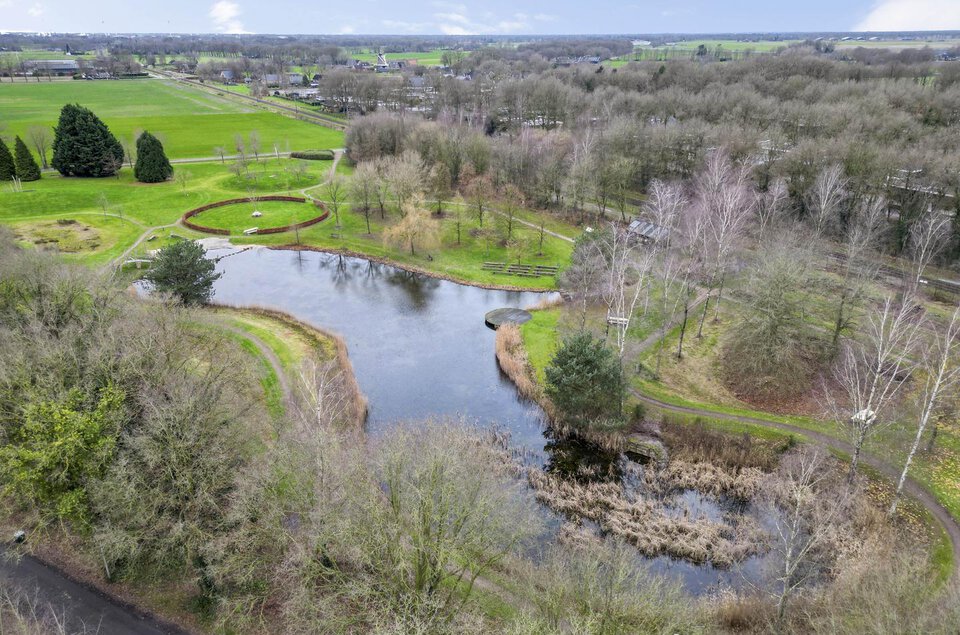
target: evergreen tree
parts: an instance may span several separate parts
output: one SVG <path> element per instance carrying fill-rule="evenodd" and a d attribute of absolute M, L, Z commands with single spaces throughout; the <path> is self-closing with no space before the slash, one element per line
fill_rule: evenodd
<path fill-rule="evenodd" d="M 165 181 L 173 175 L 173 169 L 165 154 L 161 142 L 153 135 L 145 131 L 139 137 L 136 144 L 137 156 L 134 172 L 136 180 L 146 183 L 155 183 Z"/>
<path fill-rule="evenodd" d="M 223 274 L 215 272 L 215 261 L 206 259 L 204 249 L 200 244 L 190 240 L 183 240 L 162 248 L 144 277 L 158 292 L 169 293 L 187 305 L 207 304 L 212 294 L 212 284 Z"/>
<path fill-rule="evenodd" d="M 564 341 L 546 369 L 546 394 L 558 408 L 566 420 L 582 426 L 589 426 L 594 422 L 616 416 L 625 388 L 617 357 L 601 340 L 595 338 L 589 333 L 581 333 Z"/>
<path fill-rule="evenodd" d="M 62 108 L 58 124 L 55 129 L 52 166 L 65 176 L 84 176 L 101 177 L 113 175 L 122 166 L 124 154 L 121 144 L 110 132 L 107 126 L 90 110 L 75 104 L 67 104 Z"/>
<path fill-rule="evenodd" d="M 41 172 L 39 166 L 26 145 L 18 135 L 15 139 L 15 164 L 16 174 L 23 182 L 34 181 L 41 179 Z"/>
<path fill-rule="evenodd" d="M 8 147 L 2 139 L 0 139 L 0 181 L 9 181 L 13 179 L 16 174 L 14 159 Z"/>

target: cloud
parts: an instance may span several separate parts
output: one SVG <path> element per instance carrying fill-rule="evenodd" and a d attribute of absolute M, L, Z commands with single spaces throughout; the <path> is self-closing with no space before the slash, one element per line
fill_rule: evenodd
<path fill-rule="evenodd" d="M 465 15 L 457 13 L 435 13 L 433 17 L 442 22 L 453 22 L 461 24 L 469 24 L 469 19 Z"/>
<path fill-rule="evenodd" d="M 429 23 L 401 21 L 385 19 L 381 21 L 381 25 L 389 29 L 411 33 L 415 33 L 422 32 L 431 25 Z"/>
<path fill-rule="evenodd" d="M 542 13 L 538 13 L 533 16 L 534 20 L 541 22 L 551 22 L 557 19 L 556 15 Z"/>
<path fill-rule="evenodd" d="M 338 29 L 337 34 L 351 34 L 355 33 L 355 27 L 351 25 L 343 25 Z"/>
<path fill-rule="evenodd" d="M 527 29 L 529 25 L 529 16 L 524 13 L 515 13 L 509 18 L 498 19 L 492 14 L 488 12 L 483 14 L 482 21 L 476 21 L 470 18 L 465 11 L 458 12 L 441 12 L 432 14 L 437 21 L 435 28 L 445 35 L 460 35 L 506 33 L 514 33 Z M 449 7 L 455 6 L 440 2 L 433 2 L 435 6 L 443 5 Z"/>
<path fill-rule="evenodd" d="M 960 3 L 956 0 L 881 0 L 870 12 L 867 16 L 853 28 L 857 31 L 899 31 L 922 30 L 951 30 L 960 29 Z"/>
<path fill-rule="evenodd" d="M 38 17 L 42 16 L 45 12 L 45 8 L 42 4 L 38 3 L 34 3 L 27 11 L 28 15 L 32 17 Z"/>
<path fill-rule="evenodd" d="M 214 30 L 218 32 L 235 34 L 244 33 L 249 33 L 244 27 L 239 18 L 242 11 L 238 4 L 229 0 L 219 0 L 210 7 L 209 16 L 213 22 Z"/>

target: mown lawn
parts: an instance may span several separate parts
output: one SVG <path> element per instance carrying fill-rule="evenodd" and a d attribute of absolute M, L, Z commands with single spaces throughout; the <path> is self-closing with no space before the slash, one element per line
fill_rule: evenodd
<path fill-rule="evenodd" d="M 149 228 L 174 223 L 184 212 L 210 202 L 268 192 L 282 194 L 299 195 L 299 189 L 323 179 L 330 169 L 330 161 L 305 162 L 307 172 L 298 182 L 289 169 L 296 161 L 288 159 L 268 159 L 251 165 L 249 178 L 239 178 L 230 171 L 230 164 L 215 162 L 176 165 L 175 170 L 189 174 L 185 189 L 174 181 L 155 184 L 144 184 L 136 182 L 130 169 L 125 167 L 118 176 L 99 179 L 67 178 L 46 172 L 39 181 L 24 184 L 24 192 L 15 193 L 6 188 L 0 188 L 0 222 L 11 226 L 22 235 L 25 243 L 33 243 L 28 234 L 32 225 L 42 227 L 58 220 L 74 220 L 97 229 L 103 235 L 98 247 L 66 254 L 93 263 L 105 262 L 117 256 Z M 182 235 L 189 235 L 187 230 L 178 228 L 174 230 Z M 238 218 L 237 225 L 246 223 Z"/>
<path fill-rule="evenodd" d="M 7 126 L 7 134 L 24 136 L 30 126 L 55 126 L 63 104 L 78 103 L 94 111 L 119 139 L 132 139 L 138 131 L 149 130 L 163 142 L 167 154 L 172 158 L 196 158 L 216 155 L 214 147 L 223 146 L 229 154 L 235 152 L 235 136 L 241 134 L 249 147 L 251 132 L 259 134 L 261 153 L 273 152 L 275 146 L 281 151 L 343 147 L 343 132 L 264 111 L 181 84 L 157 79 L 114 81 L 83 81 L 24 83 L 4 84 L 0 107 L 0 118 Z"/>
<path fill-rule="evenodd" d="M 204 211 L 192 218 L 191 221 L 203 226 L 229 230 L 232 235 L 242 234 L 244 230 L 254 227 L 264 229 L 299 223 L 320 215 L 324 212 L 308 201 L 303 203 L 280 201 L 260 201 L 248 203 L 240 203 Z M 263 214 L 259 217 L 252 217 L 253 212 Z"/>
<path fill-rule="evenodd" d="M 440 245 L 431 249 L 420 248 L 411 256 L 409 249 L 390 246 L 384 243 L 384 230 L 399 221 L 399 214 L 391 211 L 383 221 L 378 212 L 370 212 L 370 233 L 367 233 L 364 215 L 345 206 L 340 211 L 341 229 L 336 231 L 334 216 L 319 224 L 300 231 L 301 244 L 321 247 L 330 250 L 343 250 L 389 260 L 451 278 L 483 284 L 504 285 L 539 288 L 555 288 L 556 282 L 553 277 L 530 278 L 492 273 L 481 268 L 482 262 L 517 262 L 516 255 L 496 240 L 488 240 L 473 234 L 477 228 L 476 220 L 464 215 L 461 221 L 459 244 L 457 240 L 456 218 L 448 215 L 440 219 L 433 217 L 433 222 L 440 225 Z M 522 263 L 564 266 L 569 262 L 573 244 L 550 236 L 545 236 L 542 254 L 538 252 L 538 231 L 532 228 L 516 225 L 512 236 L 525 240 L 527 245 L 520 258 Z M 287 232 L 282 234 L 230 237 L 237 244 L 289 245 L 295 242 L 293 233 Z M 485 226 L 493 219 L 485 219 Z"/>

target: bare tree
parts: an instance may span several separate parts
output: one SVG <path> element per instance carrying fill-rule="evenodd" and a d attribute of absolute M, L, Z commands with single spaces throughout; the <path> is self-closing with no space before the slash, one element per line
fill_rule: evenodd
<path fill-rule="evenodd" d="M 757 199 L 754 209 L 756 210 L 758 231 L 757 238 L 758 243 L 762 243 L 767 229 L 778 224 L 782 219 L 787 209 L 789 201 L 789 193 L 784 179 L 777 179 L 771 182 L 765 193 L 757 193 Z"/>
<path fill-rule="evenodd" d="M 939 328 L 933 325 L 931 338 L 927 346 L 922 347 L 922 355 L 920 366 L 924 372 L 924 383 L 918 396 L 919 414 L 914 438 L 905 460 L 889 510 L 890 517 L 895 514 L 910 467 L 925 432 L 943 395 L 953 389 L 960 379 L 960 305 L 958 305 L 947 324 Z"/>
<path fill-rule="evenodd" d="M 241 134 L 236 134 L 234 137 L 234 146 L 237 156 L 239 160 L 245 159 L 245 142 Z"/>
<path fill-rule="evenodd" d="M 483 218 L 486 207 L 492 195 L 493 186 L 488 175 L 478 175 L 471 179 L 467 186 L 467 196 L 477 215 L 479 228 L 483 226 Z"/>
<path fill-rule="evenodd" d="M 648 186 L 649 196 L 644 205 L 643 212 L 651 222 L 666 231 L 652 246 L 654 250 L 654 260 L 652 266 L 653 275 L 657 280 L 655 299 L 659 315 L 659 340 L 655 373 L 659 377 L 667 333 L 673 322 L 681 303 L 681 288 L 686 286 L 685 275 L 689 272 L 683 265 L 681 252 L 674 245 L 680 222 L 688 202 L 680 185 L 655 180 Z"/>
<path fill-rule="evenodd" d="M 818 447 L 803 446 L 784 457 L 776 471 L 761 488 L 763 504 L 772 512 L 769 516 L 773 525 L 771 549 L 774 569 L 773 579 L 775 584 L 769 592 L 776 599 L 778 631 L 783 626 L 789 601 L 798 589 L 823 571 L 834 555 L 834 539 L 849 516 L 857 489 L 844 485 L 836 479 L 836 467 L 826 451 Z"/>
<path fill-rule="evenodd" d="M 324 191 L 328 202 L 335 217 L 335 224 L 338 235 L 341 228 L 339 213 L 341 204 L 345 201 L 347 193 L 346 185 L 342 177 L 338 175 L 334 175 L 324 184 Z"/>
<path fill-rule="evenodd" d="M 353 199 L 359 206 L 365 217 L 366 222 L 367 234 L 371 234 L 370 222 L 371 202 L 375 194 L 376 184 L 379 180 L 377 169 L 373 162 L 368 161 L 360 164 L 355 171 L 350 186 L 350 191 Z"/>
<path fill-rule="evenodd" d="M 221 159 L 221 163 L 225 163 L 225 150 L 224 146 L 215 146 L 214 149 L 215 154 L 217 154 Z"/>
<path fill-rule="evenodd" d="M 832 340 L 832 349 L 835 354 L 839 352 L 840 337 L 855 326 L 855 315 L 867 286 L 875 278 L 879 267 L 872 257 L 872 250 L 877 246 L 885 228 L 886 200 L 881 197 L 872 197 L 861 201 L 848 222 L 848 230 L 844 241 L 840 268 L 843 278 L 840 292 L 837 297 Z"/>
<path fill-rule="evenodd" d="M 188 171 L 181 169 L 175 170 L 175 181 L 179 184 L 181 188 L 183 193 L 186 194 L 187 185 L 190 179 L 191 175 Z"/>
<path fill-rule="evenodd" d="M 418 154 L 410 150 L 391 160 L 387 172 L 387 180 L 390 184 L 391 190 L 395 198 L 398 210 L 403 214 L 409 203 L 415 195 L 421 191 L 421 187 L 423 171 L 422 162 Z"/>
<path fill-rule="evenodd" d="M 612 222 L 608 231 L 603 233 L 596 241 L 596 247 L 603 256 L 606 263 L 601 290 L 601 296 L 607 308 L 607 324 L 615 326 L 616 346 L 622 375 L 624 357 L 628 331 L 635 315 L 637 305 L 642 293 L 647 289 L 647 277 L 650 271 L 653 258 L 653 251 L 639 248 L 639 241 L 635 240 L 629 231 L 616 223 Z"/>
<path fill-rule="evenodd" d="M 577 243 L 572 254 L 570 264 L 562 270 L 559 282 L 560 287 L 570 294 L 579 307 L 580 315 L 580 332 L 584 331 L 586 327 L 586 319 L 590 303 L 599 297 L 606 263 L 605 257 L 589 242 L 582 238 Z M 483 230 L 484 236 L 489 232 Z"/>
<path fill-rule="evenodd" d="M 874 311 L 869 317 L 863 342 L 849 342 L 844 348 L 834 373 L 834 377 L 844 394 L 845 404 L 839 404 L 828 391 L 827 400 L 835 419 L 844 430 L 850 433 L 854 448 L 850 469 L 851 481 L 856 474 L 863 447 L 866 439 L 888 423 L 884 418 L 887 409 L 903 384 L 904 375 L 912 369 L 911 357 L 917 344 L 918 324 L 909 301 L 897 305 L 889 296 L 880 308 Z"/>
<path fill-rule="evenodd" d="M 255 130 L 250 132 L 249 137 L 248 149 L 255 155 L 255 161 L 259 161 L 259 152 L 261 148 L 261 141 L 260 136 L 258 131 Z"/>
<path fill-rule="evenodd" d="M 747 165 L 734 165 L 725 150 L 718 150 L 709 155 L 706 166 L 697 183 L 697 205 L 702 207 L 706 222 L 704 237 L 704 257 L 707 263 L 707 272 L 708 293 L 700 320 L 697 336 L 701 338 L 703 326 L 710 304 L 710 299 L 714 289 L 719 290 L 715 306 L 715 319 L 718 320 L 726 273 L 734 248 L 746 229 L 747 221 L 753 213 L 753 206 L 756 202 L 749 185 L 750 171 Z"/>
<path fill-rule="evenodd" d="M 303 161 L 293 161 L 290 166 L 290 170 L 293 175 L 295 179 L 298 185 L 306 175 L 308 171 L 307 163 Z"/>
<path fill-rule="evenodd" d="M 819 237 L 838 222 L 841 206 L 846 196 L 847 181 L 843 174 L 843 167 L 837 163 L 822 170 L 818 175 L 809 196 L 808 208 L 810 209 L 815 233 Z"/>
<path fill-rule="evenodd" d="M 52 142 L 52 133 L 50 128 L 45 126 L 32 126 L 27 129 L 27 134 L 34 148 L 41 159 L 41 163 L 42 169 L 46 169 L 50 166 L 48 164 L 47 153 L 51 146 Z"/>
<path fill-rule="evenodd" d="M 919 288 L 923 274 L 926 268 L 940 253 L 946 246 L 950 239 L 950 220 L 938 211 L 931 208 L 911 226 L 908 242 L 908 249 L 913 265 L 912 273 L 907 291 L 908 294 L 915 294 Z"/>
<path fill-rule="evenodd" d="M 387 177 L 388 164 L 382 160 L 376 160 L 375 165 L 377 173 L 377 178 L 375 182 L 374 193 L 379 210 L 381 214 L 381 219 L 385 220 L 385 212 L 390 195 L 390 184 Z"/>

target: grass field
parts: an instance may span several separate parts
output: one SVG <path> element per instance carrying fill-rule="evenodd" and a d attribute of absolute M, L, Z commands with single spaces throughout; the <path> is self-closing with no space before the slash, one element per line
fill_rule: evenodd
<path fill-rule="evenodd" d="M 0 190 L 0 222 L 11 226 L 26 244 L 37 244 L 35 238 L 50 239 L 50 232 L 68 233 L 77 228 L 67 225 L 57 225 L 56 220 L 72 220 L 95 229 L 98 233 L 97 246 L 65 253 L 66 257 L 96 264 L 104 263 L 118 256 L 149 228 L 174 223 L 184 212 L 210 202 L 250 195 L 250 182 L 238 179 L 229 169 L 229 165 L 210 162 L 185 165 L 177 165 L 175 169 L 189 173 L 186 189 L 172 181 L 156 184 L 140 184 L 133 179 L 132 170 L 125 168 L 118 178 L 90 179 L 66 178 L 46 173 L 40 181 L 28 184 L 24 192 L 15 193 L 5 189 Z M 294 161 L 270 159 L 255 164 L 251 171 L 267 191 L 297 195 L 300 188 L 317 182 L 330 171 L 330 161 L 306 162 L 308 170 L 300 186 L 286 170 Z M 177 228 L 179 235 L 192 235 L 188 230 Z M 158 244 L 148 243 L 144 247 L 154 250 Z M 156 233 L 162 239 L 169 231 Z"/>
<path fill-rule="evenodd" d="M 59 246 L 67 258 L 97 264 L 106 263 L 120 255 L 151 228 L 174 224 L 184 212 L 211 202 L 258 193 L 301 195 L 304 190 L 323 200 L 326 189 L 317 185 L 330 173 L 331 161 L 303 161 L 308 171 L 298 181 L 290 169 L 296 160 L 267 158 L 252 164 L 246 177 L 238 177 L 231 171 L 231 163 L 210 162 L 178 165 L 174 169 L 190 174 L 185 189 L 173 181 L 150 185 L 134 182 L 131 169 L 125 168 L 118 178 L 92 179 L 66 178 L 48 174 L 19 193 L 0 189 L 0 222 L 12 226 L 23 244 L 45 247 Z M 332 250 L 344 250 L 389 260 L 448 277 L 485 284 L 553 288 L 556 281 L 552 277 L 526 278 L 483 271 L 480 266 L 484 261 L 516 261 L 518 256 L 525 263 L 564 266 L 569 260 L 572 243 L 545 235 L 540 254 L 538 230 L 515 223 L 513 235 L 523 243 L 519 253 L 476 233 L 477 218 L 465 211 L 461 215 L 459 244 L 455 217 L 451 214 L 433 221 L 440 225 L 441 243 L 437 248 L 417 250 L 416 255 L 384 244 L 383 231 L 400 217 L 393 211 L 382 221 L 377 212 L 371 212 L 371 231 L 368 235 L 363 215 L 343 206 L 340 232 L 335 231 L 333 218 L 299 232 L 301 244 Z M 281 218 L 269 225 L 251 217 L 252 203 L 210 210 L 196 217 L 204 224 L 222 225 L 237 234 L 252 226 L 274 226 L 288 223 L 293 219 Z M 296 242 L 293 231 L 270 235 L 230 237 L 238 244 L 288 245 Z M 157 239 L 142 243 L 134 257 L 161 246 L 172 232 L 188 237 L 201 236 L 178 226 L 153 232 Z M 312 205 L 292 203 L 293 209 L 277 203 L 280 216 L 293 212 L 312 218 L 316 210 Z M 546 225 L 574 237 L 578 230 L 554 220 Z M 353 168 L 342 160 L 336 171 L 347 177 Z M 499 222 L 497 216 L 488 212 L 484 224 L 487 229 Z M 79 239 L 77 233 L 94 239 L 75 247 Z M 521 216 L 533 222 L 537 214 L 527 211 Z M 257 204 L 269 213 L 267 202 Z"/>
<path fill-rule="evenodd" d="M 260 201 L 255 203 L 242 203 L 216 208 L 202 212 L 191 219 L 195 223 L 203 226 L 228 230 L 233 234 L 241 234 L 246 229 L 253 227 L 264 229 L 299 223 L 320 215 L 322 211 L 309 202 L 301 203 L 282 201 Z M 263 216 L 253 217 L 253 212 L 260 212 Z"/>
<path fill-rule="evenodd" d="M 443 49 L 435 49 L 431 51 L 422 52 L 385 53 L 384 56 L 387 60 L 416 60 L 419 65 L 432 66 L 437 66 L 441 65 L 441 59 L 444 52 L 447 52 Z M 377 59 L 377 53 L 371 51 L 359 52 L 361 53 L 348 52 L 348 56 L 353 59 L 375 63 Z"/>
<path fill-rule="evenodd" d="M 162 80 L 142 79 L 118 81 L 77 81 L 3 84 L 0 88 L 0 118 L 7 126 L 5 133 L 23 135 L 31 125 L 55 126 L 61 106 L 67 103 L 78 103 L 92 110 L 103 119 L 118 138 L 132 138 L 137 130 L 149 130 L 163 141 L 168 156 L 175 159 L 213 156 L 215 146 L 223 146 L 229 154 L 234 151 L 236 135 L 240 134 L 249 142 L 250 132 L 257 132 L 262 152 L 271 152 L 276 143 L 281 151 L 294 150 L 336 148 L 343 146 L 343 132 L 260 110 L 183 85 Z"/>

